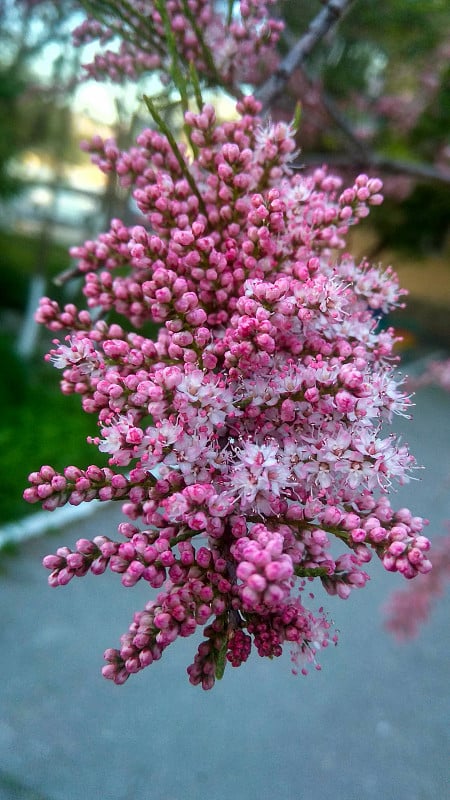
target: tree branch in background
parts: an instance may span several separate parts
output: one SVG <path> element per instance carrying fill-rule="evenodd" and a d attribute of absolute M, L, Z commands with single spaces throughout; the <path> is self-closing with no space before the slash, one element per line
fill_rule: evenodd
<path fill-rule="evenodd" d="M 63 285 L 69 281 L 73 279 L 82 275 L 82 273 L 78 265 L 70 267 L 58 274 L 53 278 L 53 284 L 58 287 Z"/>
<path fill-rule="evenodd" d="M 366 155 L 353 157 L 338 154 L 322 153 L 315 153 L 303 156 L 301 162 L 296 164 L 296 168 L 326 164 L 337 169 L 371 169 L 382 170 L 391 174 L 407 175 L 414 178 L 450 185 L 450 172 L 446 172 L 423 162 L 404 161 L 381 156 L 366 150 Z"/>
<path fill-rule="evenodd" d="M 398 173 L 421 179 L 434 181 L 446 184 L 450 184 L 450 171 L 445 171 L 430 164 L 420 162 L 406 161 L 371 154 L 370 159 L 370 164 L 377 169 L 396 174 Z"/>
<path fill-rule="evenodd" d="M 324 7 L 312 21 L 306 33 L 296 42 L 275 72 L 256 93 L 257 98 L 262 102 L 266 110 L 283 89 L 294 71 L 301 65 L 321 39 L 333 28 L 347 11 L 354 0 L 329 0 Z"/>
<path fill-rule="evenodd" d="M 381 170 L 393 174 L 401 174 L 424 180 L 450 184 L 450 172 L 427 163 L 393 159 L 376 153 L 363 142 L 356 134 L 350 122 L 327 92 L 321 91 L 320 98 L 322 105 L 332 120 L 344 135 L 351 148 L 351 155 L 348 159 L 344 156 L 329 154 L 312 154 L 305 159 L 307 163 L 327 163 L 337 167 L 342 166 L 354 168 L 357 164 L 360 168 Z M 303 67 L 302 73 L 309 86 L 313 85 L 311 79 Z"/>

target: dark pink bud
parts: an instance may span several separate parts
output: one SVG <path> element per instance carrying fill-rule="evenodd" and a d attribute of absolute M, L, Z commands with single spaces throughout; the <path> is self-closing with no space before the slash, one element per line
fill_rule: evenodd
<path fill-rule="evenodd" d="M 58 583 L 62 586 L 67 585 L 74 576 L 74 572 L 70 569 L 66 568 L 64 568 L 59 571 L 58 576 Z"/>
<path fill-rule="evenodd" d="M 102 471 L 100 468 L 94 465 L 90 465 L 86 471 L 86 475 L 89 481 L 94 482 L 103 482 L 104 478 Z"/>
<path fill-rule="evenodd" d="M 52 479 L 55 475 L 55 471 L 51 466 L 45 465 L 41 467 L 40 472 L 41 479 L 47 482 L 52 480 Z"/>
<path fill-rule="evenodd" d="M 70 569 L 74 571 L 84 567 L 85 563 L 85 557 L 80 553 L 72 553 L 67 556 L 67 564 Z"/>
<path fill-rule="evenodd" d="M 64 474 L 67 479 L 71 482 L 75 482 L 82 474 L 81 470 L 76 467 L 72 466 L 69 466 L 64 469 Z"/>
<path fill-rule="evenodd" d="M 83 554 L 89 555 L 95 553 L 98 549 L 94 542 L 86 539 L 79 539 L 76 543 L 76 547 L 77 551 Z"/>
<path fill-rule="evenodd" d="M 51 555 L 44 556 L 42 563 L 45 568 L 52 570 L 57 570 L 61 568 L 65 563 L 65 559 L 56 555 Z"/>
<path fill-rule="evenodd" d="M 93 574 L 99 575 L 104 573 L 108 564 L 108 559 L 104 558 L 105 557 L 100 556 L 92 562 L 90 569 Z"/>

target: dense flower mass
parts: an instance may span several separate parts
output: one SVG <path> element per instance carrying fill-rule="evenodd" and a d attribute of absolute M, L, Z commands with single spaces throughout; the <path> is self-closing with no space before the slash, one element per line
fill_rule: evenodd
<path fill-rule="evenodd" d="M 128 520 L 119 525 L 120 542 L 103 537 L 78 541 L 74 552 L 63 546 L 44 560 L 54 587 L 87 573 L 118 572 L 126 588 L 146 580 L 158 593 L 134 619 L 119 648 L 106 650 L 104 675 L 118 684 L 158 659 L 169 644 L 204 627 L 205 638 L 188 670 L 190 682 L 209 690 L 227 662 L 239 667 L 254 646 L 260 656 L 279 656 L 287 643 L 296 669 L 306 671 L 320 649 L 336 639 L 323 609 L 308 610 L 303 599 L 315 578 L 329 594 L 344 598 L 369 579 L 365 567 L 375 552 L 387 569 L 411 578 L 430 569 L 423 520 L 406 509 L 393 510 L 387 496 L 392 484 L 408 482 L 415 465 L 407 447 L 383 430 L 394 414 L 408 415 L 409 401 L 393 374 L 395 333 L 379 328 L 379 317 L 401 301 L 395 273 L 356 262 L 344 249 L 347 231 L 381 201 L 381 181 L 360 174 L 348 189 L 323 167 L 309 176 L 289 167 L 295 148 L 293 126 L 261 120 L 259 103 L 249 96 L 238 103 L 239 119 L 219 124 L 211 105 L 185 115 L 192 148 L 173 144 L 162 132 L 144 130 L 128 153 L 97 136 L 89 147 L 101 170 L 116 173 L 124 186 L 131 186 L 143 223 L 129 228 L 116 218 L 107 232 L 75 249 L 89 311 L 43 299 L 36 317 L 52 331 L 69 331 L 64 341 L 56 341 L 48 357 L 63 373 L 62 392 L 79 394 L 85 411 L 98 417 L 99 433 L 91 442 L 109 456 L 109 467 L 68 468 L 60 475 L 47 465 L 31 475 L 25 498 L 51 510 L 68 502 L 120 500 Z M 156 341 L 136 331 L 149 321 L 160 325 Z M 124 318 L 123 325 L 105 321 L 111 309 Z"/>

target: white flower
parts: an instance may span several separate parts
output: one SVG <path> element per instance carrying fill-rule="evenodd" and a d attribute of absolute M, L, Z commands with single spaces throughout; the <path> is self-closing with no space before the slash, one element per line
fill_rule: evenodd
<path fill-rule="evenodd" d="M 50 360 L 57 369 L 66 369 L 72 367 L 77 367 L 79 371 L 86 374 L 91 373 L 99 367 L 99 357 L 90 339 L 87 338 L 79 339 L 74 336 L 67 339 L 70 343 L 69 345 L 60 344 L 56 350 L 52 350 Z"/>

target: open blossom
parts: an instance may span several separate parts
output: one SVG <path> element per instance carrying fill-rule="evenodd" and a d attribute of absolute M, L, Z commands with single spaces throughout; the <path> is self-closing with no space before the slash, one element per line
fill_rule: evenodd
<path fill-rule="evenodd" d="M 289 484 L 289 467 L 283 463 L 282 459 L 277 457 L 279 448 L 277 444 L 264 444 L 260 446 L 248 441 L 240 451 L 236 452 L 232 468 L 229 472 L 230 492 L 239 497 L 240 508 L 244 511 L 255 511 L 265 513 L 270 513 L 271 507 L 270 502 L 271 498 L 278 498 Z"/>
<path fill-rule="evenodd" d="M 201 626 L 205 636 L 188 670 L 189 680 L 209 690 L 228 662 L 236 667 L 246 660 L 253 646 L 260 656 L 278 657 L 286 646 L 291 648 L 294 671 L 306 672 L 323 648 L 337 639 L 324 611 L 305 608 L 306 588 L 314 580 L 330 595 L 344 599 L 369 580 L 365 567 L 375 553 L 388 571 L 397 571 L 408 579 L 430 571 L 429 543 L 422 531 L 426 521 L 405 509 L 393 510 L 388 498 L 390 486 L 408 481 L 416 465 L 406 446 L 384 430 L 395 412 L 406 416 L 410 402 L 395 375 L 394 332 L 378 328 L 378 316 L 400 302 L 402 294 L 394 274 L 340 254 L 350 225 L 357 224 L 380 199 L 380 181 L 361 175 L 347 189 L 323 167 L 308 175 L 290 169 L 290 160 L 296 148 L 293 126 L 263 122 L 258 101 L 248 96 L 239 102 L 237 120 L 220 124 L 211 105 L 185 115 L 186 127 L 195 146 L 190 156 L 182 144 L 175 146 L 162 131 L 144 130 L 129 152 L 96 138 L 90 148 L 98 165 L 132 190 L 143 221 L 131 228 L 114 219 L 108 232 L 76 249 L 88 309 L 102 309 L 101 321 L 72 305 L 63 309 L 47 298 L 42 299 L 37 318 L 53 331 L 69 330 L 69 339 L 51 349 L 50 358 L 63 373 L 62 391 L 79 394 L 85 411 L 98 417 L 99 435 L 90 441 L 109 457 L 109 467 L 66 468 L 61 475 L 48 465 L 31 474 L 25 498 L 50 510 L 66 503 L 120 500 L 126 520 L 119 525 L 120 542 L 103 537 L 77 541 L 75 551 L 62 547 L 44 560 L 54 587 L 90 572 L 98 575 L 108 569 L 120 575 L 125 588 L 146 580 L 157 593 L 134 618 L 119 647 L 106 650 L 104 676 L 119 683 L 158 660 L 175 638 L 190 636 Z M 146 322 L 156 322 L 160 328 L 154 342 L 143 333 Z M 111 311 L 124 323 L 106 321 Z"/>
<path fill-rule="evenodd" d="M 55 350 L 50 351 L 48 358 L 56 368 L 63 369 L 71 367 L 75 367 L 82 373 L 86 374 L 99 367 L 99 357 L 93 344 L 89 338 L 85 337 L 81 339 L 75 336 L 71 339 L 68 337 L 69 345 L 64 345 L 55 340 L 58 346 Z"/>

